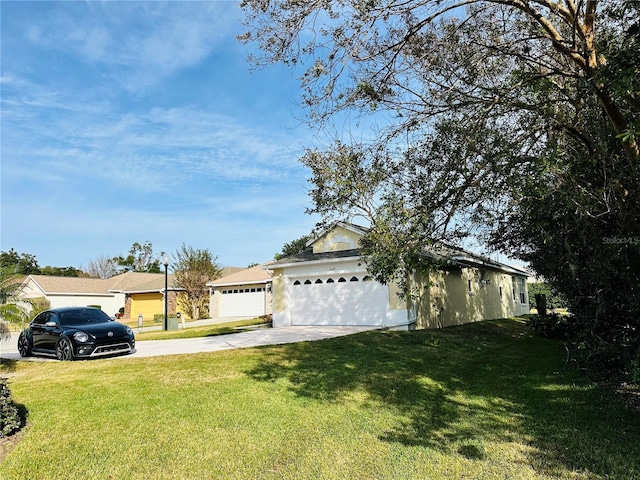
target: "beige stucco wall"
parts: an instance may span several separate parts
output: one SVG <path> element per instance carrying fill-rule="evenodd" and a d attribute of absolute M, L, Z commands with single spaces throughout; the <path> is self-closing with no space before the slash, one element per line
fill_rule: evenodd
<path fill-rule="evenodd" d="M 407 307 L 407 303 L 405 299 L 401 295 L 401 290 L 396 283 L 391 283 L 388 285 L 389 297 L 389 310 L 405 310 Z"/>
<path fill-rule="evenodd" d="M 320 253 L 325 252 L 340 251 L 358 248 L 360 236 L 359 234 L 350 230 L 340 226 L 335 226 L 337 227 L 315 241 L 312 245 L 313 249 L 313 253 Z"/>
<path fill-rule="evenodd" d="M 412 295 L 408 299 L 408 306 L 415 309 L 417 316 L 416 328 L 439 328 L 484 320 L 517 316 L 528 312 L 528 297 L 525 304 L 521 304 L 517 286 L 513 282 L 513 276 L 503 272 L 470 268 L 461 268 L 416 275 L 413 281 Z M 514 286 L 516 289 L 514 299 Z"/>
<path fill-rule="evenodd" d="M 123 307 L 125 302 L 125 295 L 120 293 L 106 294 L 72 293 L 59 293 L 47 295 L 30 280 L 23 287 L 20 292 L 20 297 L 25 299 L 44 298 L 49 301 L 50 308 L 77 306 L 99 305 L 104 312 L 111 316 L 118 312 L 119 308 Z"/>
<path fill-rule="evenodd" d="M 272 288 L 272 303 L 273 313 L 281 313 L 285 311 L 285 296 L 284 269 L 280 268 L 273 269 Z"/>

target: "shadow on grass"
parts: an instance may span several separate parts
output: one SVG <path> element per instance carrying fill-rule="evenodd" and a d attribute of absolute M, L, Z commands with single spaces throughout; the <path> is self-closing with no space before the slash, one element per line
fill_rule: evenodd
<path fill-rule="evenodd" d="M 265 351 L 262 362 L 248 373 L 259 381 L 287 380 L 296 395 L 329 402 L 340 401 L 353 391 L 363 391 L 375 403 L 398 413 L 398 417 L 408 419 L 384 434 L 381 440 L 457 453 L 469 459 L 482 460 L 486 458 L 482 445 L 484 441 L 520 442 L 532 447 L 529 460 L 534 469 L 546 475 L 566 475 L 572 471 L 581 471 L 613 478 L 640 478 L 640 420 L 630 411 L 624 409 L 609 393 L 583 381 L 565 367 L 559 343 L 536 337 L 520 322 L 505 320 L 473 324 L 436 331 L 394 332 L 379 331 L 316 342 L 301 343 Z"/>
<path fill-rule="evenodd" d="M 15 360 L 0 358 L 0 373 L 10 373 L 15 371 L 17 367 L 18 362 Z"/>

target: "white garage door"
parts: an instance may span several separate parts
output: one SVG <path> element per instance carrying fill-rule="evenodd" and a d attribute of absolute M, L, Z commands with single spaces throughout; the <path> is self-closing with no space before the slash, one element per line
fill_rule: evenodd
<path fill-rule="evenodd" d="M 388 302 L 387 288 L 364 274 L 354 274 L 334 277 L 319 277 L 299 278 L 294 280 L 291 286 L 292 316 L 292 325 L 384 325 Z"/>
<path fill-rule="evenodd" d="M 257 317 L 265 314 L 265 294 L 264 289 L 239 289 L 225 291 L 221 296 L 220 317 Z"/>

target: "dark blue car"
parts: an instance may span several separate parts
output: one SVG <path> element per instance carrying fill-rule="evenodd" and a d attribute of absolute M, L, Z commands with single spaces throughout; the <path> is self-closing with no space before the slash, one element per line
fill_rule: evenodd
<path fill-rule="evenodd" d="M 60 360 L 73 360 L 77 358 L 87 358 L 118 355 L 130 353 L 135 350 L 135 336 L 131 328 L 113 320 L 100 309 L 89 307 L 65 307 L 51 309 L 43 312 L 36 316 L 27 328 L 20 333 L 18 340 L 18 350 L 22 358 L 37 353 L 48 355 L 53 355 Z"/>

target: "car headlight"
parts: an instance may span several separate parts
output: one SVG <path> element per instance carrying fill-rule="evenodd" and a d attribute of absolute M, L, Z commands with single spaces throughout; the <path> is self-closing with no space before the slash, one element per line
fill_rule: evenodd
<path fill-rule="evenodd" d="M 129 335 L 133 335 L 133 331 L 130 327 L 126 326 L 125 330 L 128 336 Z"/>
<path fill-rule="evenodd" d="M 86 342 L 89 338 L 88 334 L 87 334 L 84 332 L 76 332 L 73 336 L 74 339 L 79 342 L 82 343 Z"/>

